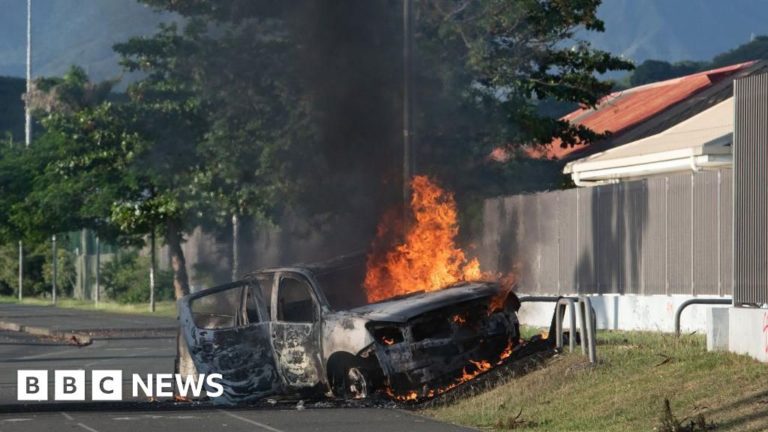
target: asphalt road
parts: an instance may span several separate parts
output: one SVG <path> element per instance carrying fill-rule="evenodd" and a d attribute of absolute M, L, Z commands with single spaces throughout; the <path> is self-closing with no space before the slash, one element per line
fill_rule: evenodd
<path fill-rule="evenodd" d="M 85 432 L 96 432 L 177 431 L 217 431 L 320 432 L 448 432 L 469 431 L 469 429 L 437 422 L 404 411 L 389 409 L 346 409 L 271 410 L 218 410 L 208 409 L 191 411 L 147 412 L 59 412 L 0 415 L 0 432 L 72 431 Z"/>
<path fill-rule="evenodd" d="M 130 400 L 131 388 L 130 376 L 134 373 L 146 374 L 167 373 L 173 372 L 175 353 L 175 335 L 171 333 L 136 336 L 114 336 L 108 339 L 95 339 L 91 345 L 80 347 L 47 338 L 40 338 L 17 332 L 0 332 L 0 404 L 16 403 L 16 382 L 18 369 L 44 369 L 49 371 L 49 389 L 53 384 L 53 369 L 85 369 L 88 388 L 90 388 L 90 371 L 94 369 L 118 369 L 123 371 L 124 386 L 123 397 Z"/>
<path fill-rule="evenodd" d="M 207 407 L 172 410 L 132 411 L 107 405 L 102 410 L 90 403 L 88 410 L 67 409 L 51 411 L 53 401 L 28 406 L 29 411 L 5 410 L 6 414 L 0 414 L 0 432 L 19 431 L 31 432 L 40 431 L 134 432 L 159 430 L 252 431 L 289 432 L 295 431 L 338 432 L 435 431 L 448 432 L 469 430 L 464 428 L 433 421 L 405 411 L 387 408 L 309 408 L 300 410 L 293 408 L 224 410 Z M 17 369 L 86 369 L 121 369 L 124 377 L 124 399 L 130 401 L 130 376 L 134 373 L 144 374 L 172 372 L 175 355 L 175 332 L 167 328 L 172 319 L 121 315 L 112 318 L 107 314 L 74 312 L 70 310 L 1 305 L 0 319 L 31 325 L 44 324 L 66 330 L 87 331 L 95 336 L 91 345 L 77 346 L 51 338 L 41 338 L 18 332 L 0 331 L 0 407 L 20 404 L 16 399 Z M 49 371 L 49 386 L 52 386 L 53 374 Z M 147 402 L 143 399 L 132 402 Z M 91 374 L 86 373 L 87 382 Z"/>
<path fill-rule="evenodd" d="M 87 385 L 90 389 L 90 371 L 94 369 L 118 369 L 123 371 L 124 386 L 123 397 L 130 400 L 131 390 L 130 374 L 139 373 L 143 375 L 173 372 L 175 353 L 176 322 L 173 318 L 154 316 L 108 313 L 99 311 L 90 311 L 42 306 L 0 304 L 0 321 L 29 326 L 43 327 L 62 332 L 77 332 L 91 335 L 93 342 L 85 346 L 78 346 L 52 338 L 32 336 L 21 332 L 0 331 L 0 405 L 16 402 L 17 369 L 44 369 L 49 371 L 49 388 L 53 387 L 53 369 L 85 369 Z"/>

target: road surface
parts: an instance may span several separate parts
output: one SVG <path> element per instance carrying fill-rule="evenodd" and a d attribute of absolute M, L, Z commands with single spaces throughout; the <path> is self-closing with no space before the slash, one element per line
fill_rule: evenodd
<path fill-rule="evenodd" d="M 315 432 L 457 432 L 471 430 L 434 421 L 417 415 L 399 410 L 370 408 L 364 409 L 347 408 L 343 409 L 271 410 L 228 410 L 208 409 L 191 411 L 113 412 L 63 412 L 10 414 L 0 416 L 0 431 L 5 432 L 69 431 L 98 432 L 173 431 L 177 430 L 200 431 L 219 431 Z"/>
<path fill-rule="evenodd" d="M 88 388 L 90 388 L 90 371 L 94 369 L 118 369 L 123 371 L 124 387 L 123 395 L 129 398 L 131 393 L 131 374 L 138 373 L 142 375 L 173 372 L 175 353 L 175 335 L 170 334 L 144 335 L 140 337 L 130 336 L 117 336 L 107 339 L 95 339 L 91 345 L 81 347 L 46 338 L 40 338 L 17 332 L 0 332 L 0 405 L 16 402 L 16 382 L 18 369 L 44 369 L 49 371 L 49 388 L 53 388 L 53 369 L 85 369 Z M 5 430 L 0 426 L 0 432 Z"/>
<path fill-rule="evenodd" d="M 27 325 L 46 325 L 62 330 L 87 331 L 95 335 L 91 345 L 77 346 L 51 338 L 41 338 L 18 332 L 0 331 L 0 414 L 0 432 L 72 431 L 85 432 L 119 432 L 193 430 L 215 431 L 324 432 L 449 432 L 470 430 L 434 421 L 406 411 L 384 408 L 314 408 L 309 403 L 307 409 L 296 409 L 294 405 L 277 409 L 250 409 L 224 410 L 209 406 L 172 410 L 133 411 L 106 405 L 102 411 L 89 402 L 87 410 L 73 406 L 51 411 L 53 402 L 40 402 L 42 410 L 31 405 L 31 411 L 16 412 L 8 407 L 19 403 L 16 399 L 16 373 L 18 369 L 86 369 L 123 369 L 124 385 L 124 399 L 131 400 L 130 377 L 133 373 L 143 374 L 172 372 L 175 353 L 175 332 L 168 327 L 175 321 L 164 318 L 119 315 L 112 319 L 108 314 L 76 311 L 53 308 L 0 305 L 0 320 L 18 322 Z M 49 371 L 49 386 L 52 386 L 53 374 Z M 86 373 L 88 387 L 90 374 Z"/>

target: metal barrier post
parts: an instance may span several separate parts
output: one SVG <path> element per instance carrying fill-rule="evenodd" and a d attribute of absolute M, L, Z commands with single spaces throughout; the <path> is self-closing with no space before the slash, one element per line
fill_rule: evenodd
<path fill-rule="evenodd" d="M 584 354 L 588 354 L 590 363 L 594 363 L 597 361 L 596 352 L 596 339 L 594 318 L 595 318 L 590 299 L 584 295 L 579 298 L 579 305 L 581 322 L 583 334 L 582 341 L 582 351 Z"/>
<path fill-rule="evenodd" d="M 591 363 L 597 362 L 596 349 L 596 335 L 595 315 L 589 298 L 585 296 L 581 296 L 577 298 L 569 297 L 539 296 L 528 296 L 519 298 L 521 303 L 528 302 L 555 302 L 555 343 L 557 349 L 562 350 L 563 346 L 563 330 L 562 325 L 566 306 L 571 306 L 570 311 L 570 316 L 571 336 L 569 342 L 569 346 L 571 353 L 575 348 L 575 338 L 577 330 L 576 314 L 578 314 L 581 326 L 581 346 L 583 355 L 588 355 Z"/>
<path fill-rule="evenodd" d="M 583 304 L 580 299 L 578 303 L 578 311 L 581 328 L 581 342 L 582 354 L 586 356 L 587 354 L 587 337 L 588 331 L 586 322 L 587 320 L 585 315 L 585 311 L 583 307 Z"/>
<path fill-rule="evenodd" d="M 564 298 L 566 297 L 558 299 L 556 306 L 556 345 L 557 349 L 563 350 L 563 317 L 566 307 L 570 306 L 569 312 L 570 322 L 569 351 L 573 352 L 575 348 L 575 335 L 577 330 L 576 325 L 576 302 L 571 298 Z"/>
<path fill-rule="evenodd" d="M 677 309 L 675 313 L 675 333 L 676 337 L 680 337 L 681 327 L 680 322 L 682 313 L 684 309 L 691 305 L 695 304 L 710 305 L 733 305 L 733 299 L 713 299 L 693 298 L 695 299 L 690 299 L 682 303 Z"/>

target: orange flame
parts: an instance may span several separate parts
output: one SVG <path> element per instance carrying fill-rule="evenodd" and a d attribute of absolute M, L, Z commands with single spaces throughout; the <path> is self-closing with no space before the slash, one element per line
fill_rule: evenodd
<path fill-rule="evenodd" d="M 462 384 L 467 382 L 488 371 L 493 367 L 492 363 L 486 360 L 478 360 L 480 361 L 469 360 L 469 364 L 462 369 L 462 375 L 453 382 L 440 388 L 431 389 L 422 397 L 426 398 L 432 398 L 443 394 L 457 387 Z M 400 395 L 396 395 L 390 387 L 386 387 L 384 391 L 391 399 L 402 402 L 409 402 L 418 400 L 420 395 L 415 391 L 411 391 L 405 394 Z M 513 351 L 513 346 L 511 338 L 507 346 L 500 355 L 496 365 L 501 365 L 506 359 L 510 357 Z"/>
<path fill-rule="evenodd" d="M 510 357 L 513 351 L 513 348 L 512 339 L 510 338 L 507 345 L 500 355 L 499 358 L 499 362 L 498 360 L 497 365 L 499 365 L 505 361 L 503 360 L 505 360 Z"/>
<path fill-rule="evenodd" d="M 468 259 L 463 250 L 456 246 L 455 241 L 458 231 L 456 203 L 452 193 L 445 191 L 425 176 L 415 176 L 411 182 L 412 196 L 410 207 L 413 219 L 404 237 L 405 241 L 390 248 L 385 239 L 392 236 L 397 227 L 397 220 L 393 221 L 391 215 L 380 223 L 374 245 L 385 245 L 379 251 L 375 246 L 373 253 L 368 257 L 366 277 L 364 283 L 369 302 L 374 302 L 400 295 L 416 292 L 437 290 L 461 281 L 476 280 L 481 277 L 479 262 L 475 259 Z"/>
<path fill-rule="evenodd" d="M 466 322 L 466 318 L 459 314 L 457 314 L 452 317 L 452 321 L 457 324 L 460 325 L 464 325 Z"/>

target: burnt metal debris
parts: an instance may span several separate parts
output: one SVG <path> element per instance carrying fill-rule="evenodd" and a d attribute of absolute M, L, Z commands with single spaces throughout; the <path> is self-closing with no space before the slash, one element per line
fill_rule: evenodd
<path fill-rule="evenodd" d="M 263 270 L 249 275 L 242 280 L 191 294 L 180 300 L 180 323 L 198 373 L 221 373 L 225 392 L 213 402 L 224 404 L 249 403 L 275 395 L 328 395 L 348 399 L 361 399 L 384 391 L 391 396 L 408 394 L 410 400 L 440 394 L 440 389 L 466 374 L 466 366 L 481 360 L 495 361 L 521 341 L 516 313 L 520 305 L 516 295 L 491 282 L 465 283 L 428 293 L 416 293 L 368 305 L 361 285 L 365 262 L 358 257 L 344 258 L 322 265 L 307 265 Z"/>

